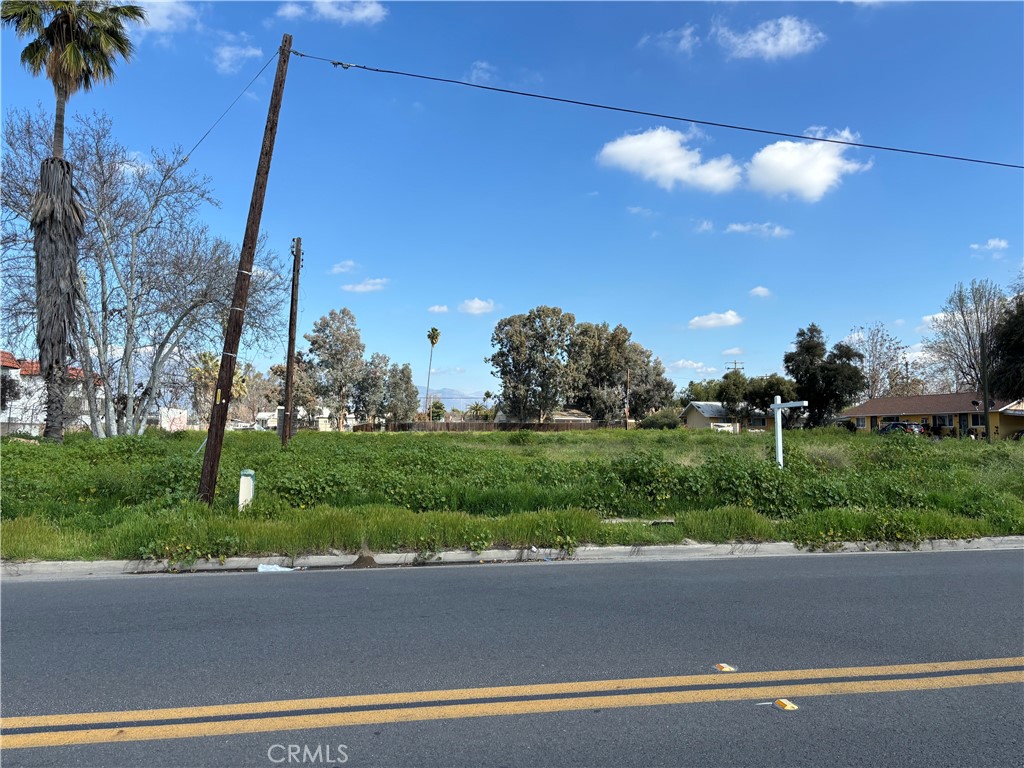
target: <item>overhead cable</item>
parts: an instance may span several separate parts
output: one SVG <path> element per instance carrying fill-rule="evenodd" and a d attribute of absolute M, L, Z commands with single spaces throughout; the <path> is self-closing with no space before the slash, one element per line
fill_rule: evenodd
<path fill-rule="evenodd" d="M 1024 165 L 969 157 L 839 139 L 799 134 L 665 114 L 655 112 L 552 96 L 427 75 L 373 67 L 321 57 L 292 50 L 292 54 L 298 57 L 321 61 L 346 70 L 355 69 L 376 73 L 400 76 L 448 84 L 572 105 L 700 125 L 801 140 L 834 144 L 979 164 L 1024 170 Z"/>

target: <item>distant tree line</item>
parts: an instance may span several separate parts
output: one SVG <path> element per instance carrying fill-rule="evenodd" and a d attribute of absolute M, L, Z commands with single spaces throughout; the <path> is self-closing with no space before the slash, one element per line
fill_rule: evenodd
<path fill-rule="evenodd" d="M 622 324 L 611 329 L 607 323 L 577 323 L 574 315 L 556 307 L 538 306 L 526 313 L 513 315 L 499 320 L 492 335 L 493 354 L 485 358 L 501 383 L 497 406 L 509 419 L 522 422 L 549 420 L 555 411 L 562 408 L 579 409 L 597 420 L 623 419 L 627 407 L 631 418 L 639 418 L 674 402 L 676 385 L 665 376 L 664 366 L 650 351 L 631 339 L 631 334 Z"/>
<path fill-rule="evenodd" d="M 403 422 L 412 420 L 418 408 L 419 399 L 410 364 L 397 365 L 382 353 L 372 353 L 368 359 L 364 358 L 365 349 L 354 314 L 346 307 L 339 311 L 332 310 L 314 323 L 312 331 L 304 336 L 309 345 L 308 351 L 296 353 L 293 406 L 296 412 L 300 407 L 309 423 L 319 415 L 322 408 L 328 409 L 338 428 L 342 428 L 349 412 L 361 421 Z M 286 365 L 282 363 L 271 367 L 271 378 L 278 386 L 278 402 L 283 403 Z"/>

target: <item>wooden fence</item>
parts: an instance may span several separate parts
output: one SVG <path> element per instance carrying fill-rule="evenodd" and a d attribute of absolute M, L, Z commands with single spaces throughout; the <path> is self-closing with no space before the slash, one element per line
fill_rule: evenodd
<path fill-rule="evenodd" d="M 412 422 L 390 423 L 385 425 L 361 424 L 353 426 L 353 432 L 492 432 L 513 432 L 523 430 L 542 432 L 557 432 L 611 428 L 623 428 L 625 424 L 621 421 L 564 422 L 544 423 L 528 422 L 524 423 L 514 422 L 474 421 L 450 422 L 437 421 L 429 422 Z"/>

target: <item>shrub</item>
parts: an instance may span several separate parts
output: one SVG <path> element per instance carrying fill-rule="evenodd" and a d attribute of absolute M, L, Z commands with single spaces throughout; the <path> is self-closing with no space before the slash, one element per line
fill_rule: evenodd
<path fill-rule="evenodd" d="M 637 426 L 641 429 L 674 429 L 680 427 L 680 418 L 678 412 L 672 409 L 663 409 L 644 418 Z"/>

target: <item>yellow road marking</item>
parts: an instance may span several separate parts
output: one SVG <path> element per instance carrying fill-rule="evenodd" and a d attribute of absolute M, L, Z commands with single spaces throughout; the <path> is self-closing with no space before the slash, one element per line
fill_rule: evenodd
<path fill-rule="evenodd" d="M 761 683 L 800 679 L 922 674 L 1024 666 L 1024 657 L 880 666 L 811 669 L 700 675 L 656 677 L 543 684 L 358 695 L 188 707 L 2 718 L 4 728 L 22 728 L 196 718 L 364 706 L 376 706 L 458 700 L 502 698 L 706 685 L 719 686 L 743 683 Z"/>
<path fill-rule="evenodd" d="M 920 674 L 1024 666 L 1024 657 L 1012 658 L 888 666 L 798 670 L 722 675 L 683 676 L 367 695 L 186 708 L 29 717 L 3 718 L 2 727 L 11 729 L 63 725 L 149 721 L 153 720 L 285 712 L 308 709 L 438 702 L 476 698 L 478 702 L 362 711 L 280 716 L 224 721 L 117 727 L 0 735 L 0 746 L 8 749 L 182 738 L 432 720 L 558 712 L 597 708 L 619 708 L 709 702 L 942 689 L 1024 682 L 1024 669 L 928 677 L 769 685 L 763 684 L 798 679 Z M 486 699 L 594 692 L 606 693 L 642 688 L 662 688 L 705 684 L 705 689 L 496 702 Z M 762 683 L 755 686 L 724 689 L 722 685 L 747 682 Z"/>

